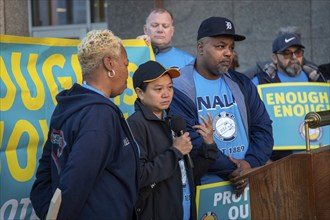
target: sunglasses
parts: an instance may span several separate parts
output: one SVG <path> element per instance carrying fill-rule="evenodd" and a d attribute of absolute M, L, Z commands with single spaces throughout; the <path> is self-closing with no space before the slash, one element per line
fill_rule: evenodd
<path fill-rule="evenodd" d="M 302 49 L 298 49 L 294 51 L 287 50 L 277 54 L 281 54 L 285 59 L 288 59 L 293 57 L 293 54 L 298 58 L 303 56 L 304 52 L 304 50 Z"/>

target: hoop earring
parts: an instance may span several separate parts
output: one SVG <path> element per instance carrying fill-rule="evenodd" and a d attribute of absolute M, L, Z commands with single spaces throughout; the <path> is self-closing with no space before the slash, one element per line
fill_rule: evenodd
<path fill-rule="evenodd" d="M 107 73 L 109 78 L 113 78 L 116 74 L 114 70 L 109 70 Z"/>

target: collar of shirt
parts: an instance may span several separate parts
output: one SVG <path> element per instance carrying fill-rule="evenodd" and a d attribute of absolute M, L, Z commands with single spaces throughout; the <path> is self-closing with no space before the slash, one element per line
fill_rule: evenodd
<path fill-rule="evenodd" d="M 170 48 L 171 50 L 173 46 L 169 45 L 164 47 L 157 47 L 159 46 L 152 45 L 153 50 L 154 54 L 157 54 L 166 52 L 170 50 Z"/>
<path fill-rule="evenodd" d="M 83 87 L 93 91 L 109 99 L 111 99 L 104 94 L 104 93 L 97 89 L 88 85 L 86 82 L 87 81 L 83 81 L 82 85 Z"/>

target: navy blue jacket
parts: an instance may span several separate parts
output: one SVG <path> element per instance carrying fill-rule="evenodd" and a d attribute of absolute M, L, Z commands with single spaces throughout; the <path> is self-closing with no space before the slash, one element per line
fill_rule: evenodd
<path fill-rule="evenodd" d="M 271 154 L 274 141 L 272 133 L 272 122 L 262 101 L 259 96 L 256 88 L 250 79 L 242 74 L 237 72 L 232 71 L 228 74 L 224 74 L 223 76 L 237 102 L 243 123 L 248 136 L 249 146 L 244 159 L 249 163 L 252 168 L 260 166 L 265 164 L 269 158 Z M 174 97 L 171 105 L 171 109 L 173 114 L 182 116 L 187 121 L 187 129 L 189 132 L 193 145 L 193 149 L 191 153 L 193 157 L 203 145 L 203 138 L 191 127 L 194 125 L 199 124 L 199 120 L 196 105 L 196 94 L 193 76 L 194 62 L 181 69 L 181 76 L 177 78 L 173 79 L 174 93 Z M 231 173 L 237 168 L 235 164 L 229 160 L 227 156 L 220 151 L 218 153 L 218 158 L 214 164 L 209 168 L 208 172 L 217 175 L 226 180 Z"/>
<path fill-rule="evenodd" d="M 184 158 L 180 151 L 173 147 L 173 140 L 170 125 L 171 118 L 168 111 L 168 115 L 164 120 L 160 120 L 155 114 L 137 99 L 135 102 L 135 111 L 128 119 L 129 124 L 133 133 L 135 139 L 140 147 L 140 189 L 136 207 L 139 219 L 143 220 L 152 219 L 157 220 L 164 219 L 183 219 L 182 194 L 182 178 L 179 164 L 179 160 Z M 191 201 L 191 219 L 196 219 L 195 193 L 192 172 L 188 165 L 186 166 L 187 176 L 190 185 Z"/>
<path fill-rule="evenodd" d="M 135 215 L 134 206 L 137 198 L 138 188 L 138 148 L 134 141 L 127 124 L 120 110 L 110 99 L 76 84 L 70 90 L 66 90 L 57 95 L 57 104 L 51 119 L 47 142 L 44 147 L 36 175 L 36 179 L 31 190 L 30 199 L 38 217 L 44 219 L 47 213 L 51 198 L 57 187 L 62 190 L 62 201 L 58 215 L 58 219 L 132 219 Z"/>

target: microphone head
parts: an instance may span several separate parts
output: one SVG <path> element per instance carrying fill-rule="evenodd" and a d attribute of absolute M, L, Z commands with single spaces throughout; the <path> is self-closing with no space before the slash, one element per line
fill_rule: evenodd
<path fill-rule="evenodd" d="M 171 126 L 172 130 L 176 133 L 178 133 L 185 130 L 186 128 L 186 123 L 184 119 L 179 116 L 174 116 L 173 118 L 172 116 L 171 122 Z"/>

